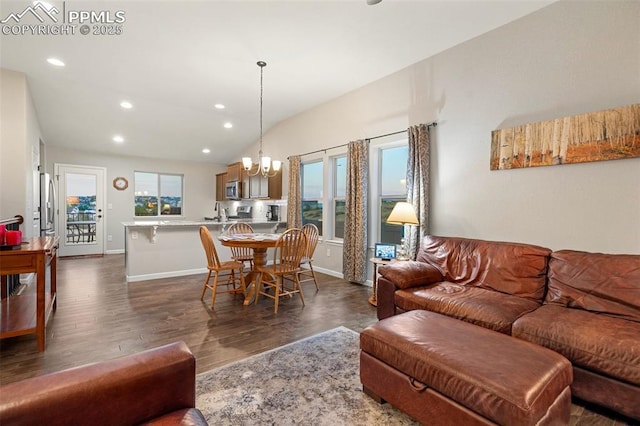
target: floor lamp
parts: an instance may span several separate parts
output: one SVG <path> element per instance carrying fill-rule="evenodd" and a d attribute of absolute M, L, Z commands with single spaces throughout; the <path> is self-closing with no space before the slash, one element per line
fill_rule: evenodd
<path fill-rule="evenodd" d="M 406 249 L 406 240 L 404 234 L 404 225 L 417 225 L 419 224 L 413 205 L 407 202 L 397 202 L 387 220 L 387 223 L 402 225 L 402 235 L 400 251 L 397 260 L 409 260 Z"/>

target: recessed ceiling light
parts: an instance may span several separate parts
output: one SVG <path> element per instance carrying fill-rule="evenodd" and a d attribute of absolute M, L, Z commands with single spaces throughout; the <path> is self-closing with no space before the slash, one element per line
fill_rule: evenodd
<path fill-rule="evenodd" d="M 225 109 L 225 105 L 218 103 L 213 106 L 217 109 Z"/>
<path fill-rule="evenodd" d="M 122 101 L 120 104 L 120 106 L 124 109 L 130 109 L 134 106 L 128 101 Z"/>
<path fill-rule="evenodd" d="M 122 143 L 124 142 L 124 138 L 123 137 L 119 135 L 115 135 L 112 139 L 114 142 L 118 143 Z"/>
<path fill-rule="evenodd" d="M 202 152 L 206 154 L 209 154 L 210 153 L 210 149 L 206 148 L 202 149 Z"/>
<path fill-rule="evenodd" d="M 224 124 L 224 128 L 225 128 L 229 129 L 233 127 L 232 123 L 228 122 Z"/>
<path fill-rule="evenodd" d="M 53 58 L 48 58 L 47 61 L 50 64 L 58 67 L 62 67 L 66 65 L 65 64 L 62 60 L 55 58 L 51 57 Z"/>

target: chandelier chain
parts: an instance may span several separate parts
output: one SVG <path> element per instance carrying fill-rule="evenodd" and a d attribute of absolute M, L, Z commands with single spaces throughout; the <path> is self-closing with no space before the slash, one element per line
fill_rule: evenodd
<path fill-rule="evenodd" d="M 260 151 L 259 153 L 260 157 L 262 156 L 263 152 L 262 153 L 263 143 L 263 76 L 264 66 L 267 64 L 261 65 L 264 63 L 257 63 L 260 67 L 261 74 L 260 75 Z"/>
<path fill-rule="evenodd" d="M 272 177 L 276 175 L 280 169 L 281 161 L 273 161 L 272 164 L 266 165 L 263 166 L 263 158 L 266 159 L 263 154 L 263 90 L 264 92 L 263 78 L 264 68 L 267 64 L 263 60 L 256 63 L 260 68 L 260 109 L 259 113 L 260 121 L 259 150 L 258 163 L 255 172 L 251 171 L 253 163 L 250 157 L 243 157 L 243 165 L 248 176 L 254 176 L 260 173 L 265 177 Z"/>

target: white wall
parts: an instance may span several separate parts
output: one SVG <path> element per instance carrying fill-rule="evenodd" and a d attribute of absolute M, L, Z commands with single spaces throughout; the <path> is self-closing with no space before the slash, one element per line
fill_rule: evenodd
<path fill-rule="evenodd" d="M 34 107 L 25 75 L 17 72 L 0 69 L 0 218 L 6 219 L 19 215 L 23 216 L 24 222 L 21 228 L 25 238 L 39 235 L 39 223 L 33 219 L 34 211 L 38 207 L 39 187 L 39 178 L 38 171 L 40 130 L 36 111 Z"/>
<path fill-rule="evenodd" d="M 491 130 L 636 103 L 640 101 L 640 2 L 634 1 L 561 1 L 523 18 L 280 123 L 265 135 L 265 151 L 275 158 L 321 149 L 353 140 L 406 129 L 409 125 L 437 121 L 438 125 L 432 132 L 430 233 L 434 234 L 533 243 L 556 249 L 564 248 L 615 253 L 640 253 L 640 158 L 515 170 L 489 171 Z M 316 261 L 321 268 L 336 264 L 336 259 L 329 259 L 321 246 Z M 341 250 L 332 250 L 332 257 L 342 258 Z"/>
<path fill-rule="evenodd" d="M 209 163 L 163 160 L 147 158 L 107 155 L 68 149 L 54 146 L 50 146 L 47 150 L 47 170 L 53 174 L 53 164 L 58 163 L 102 167 L 106 168 L 106 181 L 107 186 L 105 207 L 110 203 L 113 209 L 105 211 L 106 230 L 105 237 L 111 235 L 113 240 L 107 243 L 106 252 L 121 252 L 124 248 L 124 228 L 121 223 L 134 220 L 134 171 L 142 171 L 179 174 L 184 174 L 184 195 L 183 214 L 185 219 L 195 219 L 202 220 L 204 216 L 214 216 L 215 194 L 215 174 L 226 170 L 226 165 L 217 165 Z M 123 191 L 119 191 L 113 188 L 112 181 L 119 176 L 125 177 L 129 182 L 129 187 Z"/>

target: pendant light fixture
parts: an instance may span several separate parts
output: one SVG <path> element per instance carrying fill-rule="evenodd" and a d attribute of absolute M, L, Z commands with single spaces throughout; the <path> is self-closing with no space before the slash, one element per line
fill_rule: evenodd
<path fill-rule="evenodd" d="M 271 161 L 271 157 L 263 155 L 263 118 L 263 72 L 266 62 L 260 61 L 256 63 L 260 68 L 260 127 L 259 152 L 257 166 L 254 173 L 252 171 L 255 165 L 251 157 L 243 157 L 242 160 L 243 166 L 249 176 L 256 176 L 259 172 L 265 177 L 274 177 L 279 171 L 283 162 L 277 160 Z"/>

